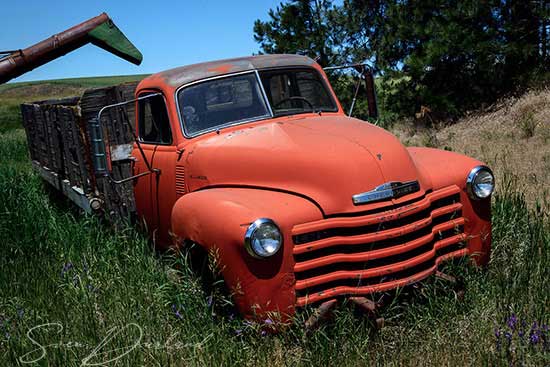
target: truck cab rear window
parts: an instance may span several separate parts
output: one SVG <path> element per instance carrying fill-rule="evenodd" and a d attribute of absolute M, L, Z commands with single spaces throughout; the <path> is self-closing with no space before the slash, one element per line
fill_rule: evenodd
<path fill-rule="evenodd" d="M 270 116 L 257 79 L 254 73 L 244 74 L 211 80 L 183 88 L 178 94 L 178 101 L 186 135 L 192 136 L 221 127 L 264 118 Z"/>
<path fill-rule="evenodd" d="M 162 95 L 158 94 L 159 95 L 153 95 L 147 98 L 139 100 L 139 117 L 138 121 L 139 129 L 139 136 L 141 141 L 147 143 L 168 145 L 172 143 L 172 136 L 165 101 Z"/>

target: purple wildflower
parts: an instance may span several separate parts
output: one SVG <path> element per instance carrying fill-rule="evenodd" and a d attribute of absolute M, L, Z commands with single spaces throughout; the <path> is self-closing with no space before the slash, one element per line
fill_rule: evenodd
<path fill-rule="evenodd" d="M 261 336 L 266 336 L 267 335 L 267 331 L 266 330 L 262 330 L 261 332 Z"/>
<path fill-rule="evenodd" d="M 538 344 L 540 340 L 540 337 L 538 333 L 536 332 L 535 332 L 530 335 L 530 343 L 534 345 Z"/>
<path fill-rule="evenodd" d="M 494 334 L 496 339 L 496 347 L 500 352 L 501 342 L 501 333 L 499 329 L 495 328 L 494 330 Z"/>
<path fill-rule="evenodd" d="M 264 320 L 264 323 L 267 325 L 272 325 L 274 323 L 270 318 L 266 318 L 268 319 Z"/>
<path fill-rule="evenodd" d="M 507 322 L 508 327 L 512 330 L 515 330 L 518 320 L 515 314 L 512 314 L 509 318 Z"/>
<path fill-rule="evenodd" d="M 70 262 L 64 264 L 61 273 L 61 277 L 64 277 L 68 271 L 72 269 L 73 268 L 73 264 Z"/>
<path fill-rule="evenodd" d="M 242 329 L 237 329 L 233 332 L 235 332 L 235 335 L 239 336 L 242 335 Z"/>
<path fill-rule="evenodd" d="M 210 307 L 211 307 L 213 303 L 213 299 L 212 295 L 211 295 L 207 297 L 207 306 Z"/>
<path fill-rule="evenodd" d="M 512 334 L 508 332 L 505 332 L 504 335 L 505 337 L 508 341 L 510 343 L 512 339 Z"/>
<path fill-rule="evenodd" d="M 174 304 L 172 304 L 172 309 L 174 313 L 175 316 L 179 319 L 183 319 L 183 317 L 179 311 L 180 311 L 181 306 L 178 307 Z"/>

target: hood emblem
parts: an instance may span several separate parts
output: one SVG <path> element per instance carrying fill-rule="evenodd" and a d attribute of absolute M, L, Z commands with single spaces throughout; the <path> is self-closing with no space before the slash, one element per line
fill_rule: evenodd
<path fill-rule="evenodd" d="M 388 182 L 381 185 L 370 191 L 353 195 L 352 198 L 354 204 L 359 205 L 373 202 L 391 198 L 397 198 L 419 191 L 420 187 L 418 181 L 410 181 L 406 182 Z"/>

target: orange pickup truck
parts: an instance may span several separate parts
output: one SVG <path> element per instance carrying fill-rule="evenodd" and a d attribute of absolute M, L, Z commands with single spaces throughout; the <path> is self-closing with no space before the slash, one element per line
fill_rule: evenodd
<path fill-rule="evenodd" d="M 276 311 L 284 320 L 293 315 L 297 308 L 390 290 L 419 281 L 435 273 L 442 262 L 453 258 L 469 256 L 479 265 L 487 264 L 491 243 L 490 197 L 494 187 L 494 179 L 490 169 L 477 160 L 452 152 L 427 148 L 405 147 L 389 132 L 370 123 L 346 116 L 322 68 L 310 58 L 296 55 L 263 55 L 186 66 L 154 74 L 139 82 L 132 103 L 120 102 L 103 108 L 86 121 L 76 120 L 82 134 L 77 134 L 87 147 L 81 152 L 90 175 L 79 183 L 90 188 L 74 187 L 68 171 L 79 155 L 66 148 L 69 157 L 61 157 L 58 172 L 54 172 L 38 159 L 39 151 L 32 152 L 37 133 L 29 132 L 29 142 L 35 166 L 48 181 L 65 192 L 85 209 L 98 211 L 105 200 L 96 184 L 106 177 L 111 184 L 127 185 L 134 196 L 135 212 L 145 223 L 158 247 L 196 245 L 217 256 L 221 272 L 240 312 L 247 317 L 265 317 Z M 106 115 L 122 105 L 130 106 L 134 111 L 129 117 L 134 139 L 128 144 L 115 145 L 102 126 Z M 30 110 L 39 111 L 38 105 L 29 105 L 23 112 L 28 133 L 37 120 Z M 124 162 L 129 174 L 115 177 L 114 169 Z"/>

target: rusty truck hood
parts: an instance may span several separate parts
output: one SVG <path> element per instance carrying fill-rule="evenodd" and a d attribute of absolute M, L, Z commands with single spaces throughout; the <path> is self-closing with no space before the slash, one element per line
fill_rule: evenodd
<path fill-rule="evenodd" d="M 360 120 L 341 116 L 308 116 L 281 119 L 218 134 L 198 141 L 188 147 L 186 166 L 189 191 L 193 191 L 209 186 L 246 186 L 276 189 L 296 193 L 314 200 L 326 215 L 366 210 L 365 206 L 355 206 L 352 201 L 352 195 L 372 190 L 387 181 L 401 181 L 420 180 L 421 192 L 408 196 L 420 195 L 426 188 L 427 183 L 419 178 L 419 174 L 408 152 L 398 139 L 385 130 Z M 387 205 L 387 203 L 375 203 L 373 207 Z M 407 197 L 396 200 L 402 202 Z"/>

